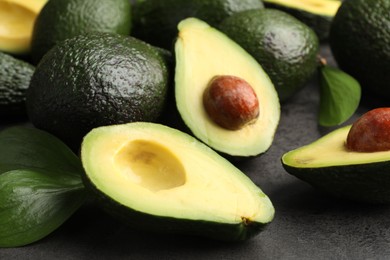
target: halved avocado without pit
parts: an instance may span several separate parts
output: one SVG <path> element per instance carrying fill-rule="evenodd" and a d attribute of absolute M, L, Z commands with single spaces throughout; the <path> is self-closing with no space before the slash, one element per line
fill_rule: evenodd
<path fill-rule="evenodd" d="M 214 151 L 193 137 L 178 130 L 156 123 L 137 122 L 120 125 L 105 126 L 96 128 L 86 135 L 82 144 L 81 155 L 83 166 L 85 170 L 85 183 L 97 196 L 101 203 L 108 211 L 136 228 L 158 232 L 179 233 L 209 237 L 214 239 L 235 241 L 247 239 L 257 234 L 273 219 L 274 209 L 270 200 L 246 175 Z"/>
<path fill-rule="evenodd" d="M 287 172 L 323 191 L 337 197 L 361 202 L 386 204 L 390 203 L 390 151 L 372 152 L 359 152 L 348 150 L 345 145 L 349 131 L 352 126 L 345 126 L 330 133 L 317 140 L 312 143 L 288 152 L 282 156 L 282 164 Z"/>
<path fill-rule="evenodd" d="M 271 146 L 280 118 L 280 106 L 278 95 L 272 82 L 259 63 L 239 45 L 224 34 L 203 21 L 196 18 L 188 18 L 181 21 L 178 26 L 179 32 L 175 47 L 176 66 L 175 71 L 175 96 L 177 108 L 182 119 L 193 135 L 212 148 L 222 154 L 238 158 L 255 156 L 264 153 Z M 246 82 L 249 87 L 243 89 L 251 88 L 258 100 L 258 115 L 253 117 L 250 123 L 244 125 L 238 129 L 228 129 L 216 123 L 205 109 L 204 98 L 205 92 L 216 77 L 234 78 L 241 82 Z M 224 112 L 217 105 L 214 113 L 216 117 L 223 117 Z M 239 95 L 242 91 L 235 89 L 238 91 L 229 90 L 237 96 L 237 103 L 241 103 Z M 224 99 L 223 94 L 217 97 Z M 229 87 L 235 88 L 234 84 Z M 213 102 L 218 103 L 218 99 Z M 225 92 L 220 90 L 221 94 Z"/>

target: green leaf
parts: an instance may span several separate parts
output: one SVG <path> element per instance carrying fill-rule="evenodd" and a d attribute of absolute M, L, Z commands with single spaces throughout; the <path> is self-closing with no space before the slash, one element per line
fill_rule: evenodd
<path fill-rule="evenodd" d="M 359 105 L 361 97 L 361 88 L 359 82 L 346 73 L 336 68 L 331 67 L 327 65 L 320 66 L 320 96 L 319 119 L 319 124 L 328 127 L 340 125 L 349 119 L 355 112 Z"/>
<path fill-rule="evenodd" d="M 39 168 L 47 170 L 54 170 L 53 173 L 64 173 L 74 175 L 79 175 L 83 170 L 80 159 L 63 143 L 60 140 L 46 132 L 33 128 L 19 126 L 15 126 L 6 129 L 0 132 L 0 173 L 9 171 L 10 170 L 28 168 Z"/>
<path fill-rule="evenodd" d="M 60 140 L 46 132 L 33 128 L 17 126 L 0 131 L 0 247 L 12 247 L 25 245 L 36 241 L 46 236 L 55 230 L 75 212 L 85 201 L 86 194 L 81 177 L 83 171 L 81 160 Z"/>
<path fill-rule="evenodd" d="M 36 241 L 46 236 L 56 229 L 70 217 L 81 205 L 84 201 L 85 197 L 84 187 L 78 177 L 67 175 L 58 176 L 48 172 L 39 172 L 32 170 L 24 169 L 10 171 L 0 175 L 0 247 L 13 247 L 25 245 Z"/>

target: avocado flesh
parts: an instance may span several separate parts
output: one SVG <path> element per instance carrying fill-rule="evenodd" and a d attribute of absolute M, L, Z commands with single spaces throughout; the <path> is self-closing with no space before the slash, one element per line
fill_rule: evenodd
<path fill-rule="evenodd" d="M 46 0 L 23 1 L 17 0 L 10 1 L 0 1 L 0 51 L 6 52 L 12 54 L 27 54 L 30 50 L 30 43 L 35 19 L 37 15 L 46 2 Z"/>
<path fill-rule="evenodd" d="M 367 153 L 361 152 L 356 152 L 348 150 L 345 145 L 345 141 L 349 132 L 350 126 L 346 126 L 337 130 L 313 143 L 286 154 L 283 158 L 284 162 L 293 167 L 310 168 L 347 165 L 364 164 L 389 160 L 390 156 L 390 151 L 376 152 Z"/>
<path fill-rule="evenodd" d="M 152 123 L 138 122 L 97 128 L 91 131 L 84 139 L 81 151 L 81 156 L 86 175 L 87 183 L 104 201 L 109 210 L 130 222 L 133 226 L 163 231 L 210 236 L 209 232 L 213 233 L 212 227 L 223 227 L 220 234 L 213 234 L 213 238 L 233 240 L 248 238 L 247 234 L 253 235 L 252 228 L 258 233 L 264 225 L 272 220 L 274 213 L 274 209 L 268 197 L 245 175 L 226 160 L 209 148 L 194 138 L 177 130 L 161 125 Z M 193 230 L 197 222 L 203 228 Z M 231 237 L 224 237 L 227 233 Z"/>
<path fill-rule="evenodd" d="M 328 40 L 331 23 L 341 4 L 341 0 L 264 0 L 265 6 L 268 8 L 274 8 L 283 11 L 292 15 L 301 21 L 306 24 L 314 30 L 321 41 Z"/>
<path fill-rule="evenodd" d="M 244 157 L 257 155 L 266 151 L 272 143 L 274 135 L 280 119 L 280 106 L 277 94 L 271 81 L 260 65 L 248 53 L 222 33 L 202 21 L 195 18 L 189 18 L 182 21 L 179 25 L 179 35 L 175 45 L 176 62 L 175 77 L 175 95 L 177 108 L 184 122 L 196 137 L 217 151 L 230 155 Z M 203 93 L 209 82 L 215 75 L 230 75 L 239 77 L 246 80 L 253 88 L 259 100 L 260 114 L 257 120 L 253 123 L 235 131 L 224 129 L 213 122 L 207 114 L 203 106 L 202 99 Z"/>
<path fill-rule="evenodd" d="M 319 189 L 337 197 L 363 202 L 372 203 L 390 203 L 390 151 L 374 152 L 369 153 L 363 152 L 355 152 L 346 149 L 345 144 L 346 139 L 351 126 L 346 126 L 332 132 L 312 143 L 286 153 L 282 157 L 282 164 L 287 172 Z"/>
<path fill-rule="evenodd" d="M 336 0 L 264 0 L 265 3 L 271 3 L 280 5 L 309 12 L 315 14 L 327 16 L 334 16 L 340 6 L 341 2 Z"/>

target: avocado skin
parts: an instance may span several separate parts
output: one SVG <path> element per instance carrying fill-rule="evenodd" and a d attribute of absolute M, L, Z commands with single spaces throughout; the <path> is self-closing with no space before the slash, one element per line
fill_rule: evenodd
<path fill-rule="evenodd" d="M 343 70 L 356 78 L 361 83 L 363 92 L 377 96 L 386 99 L 390 98 L 390 75 L 389 71 L 390 65 L 390 18 L 389 14 L 390 10 L 390 1 L 386 0 L 345 0 L 339 9 L 332 23 L 329 41 L 331 49 L 337 63 Z"/>
<path fill-rule="evenodd" d="M 377 162 L 355 165 L 333 166 L 318 168 L 299 168 L 288 165 L 282 160 L 282 164 L 285 170 L 292 175 L 310 184 L 319 190 L 338 198 L 359 202 L 374 204 L 390 204 L 390 161 Z"/>
<path fill-rule="evenodd" d="M 292 16 L 284 12 L 273 9 L 262 9 L 245 11 L 231 16 L 227 18 L 220 24 L 219 29 L 239 44 L 259 62 L 274 84 L 279 96 L 280 101 L 284 102 L 300 90 L 313 75 L 317 67 L 317 56 L 319 48 L 319 40 L 313 30 Z"/>
<path fill-rule="evenodd" d="M 264 6 L 261 0 L 163 0 L 148 0 L 136 3 L 133 7 L 133 28 L 132 35 L 151 44 L 168 49 L 172 49 L 174 41 L 177 36 L 177 24 L 182 20 L 189 17 L 196 17 L 206 22 L 212 26 L 216 26 L 225 18 L 235 13 L 246 10 L 263 8 Z"/>
<path fill-rule="evenodd" d="M 58 137 L 75 150 L 79 148 L 83 136 L 93 128 L 99 126 L 137 121 L 156 121 L 164 109 L 168 88 L 169 73 L 166 60 L 161 51 L 135 38 L 106 33 L 91 33 L 66 40 L 57 45 L 46 54 L 37 67 L 32 79 L 27 95 L 27 107 L 28 117 L 35 127 L 49 132 Z"/>
<path fill-rule="evenodd" d="M 333 19 L 333 16 L 321 15 L 312 13 L 308 11 L 296 8 L 292 8 L 281 4 L 269 3 L 265 0 L 264 3 L 265 7 L 268 8 L 277 9 L 288 13 L 307 25 L 313 29 L 321 42 L 325 42 L 328 39 L 331 23 Z"/>
<path fill-rule="evenodd" d="M 197 220 L 185 219 L 171 217 L 159 216 L 141 212 L 127 207 L 107 196 L 101 191 L 91 182 L 86 174 L 83 174 L 82 176 L 85 187 L 93 195 L 97 205 L 100 207 L 113 217 L 121 221 L 130 227 L 142 231 L 146 231 L 154 233 L 165 233 L 186 235 L 203 237 L 216 240 L 227 241 L 242 241 L 247 240 L 257 235 L 265 229 L 270 223 L 264 223 L 252 222 L 248 224 L 241 223 L 237 224 L 231 224 Z"/>
<path fill-rule="evenodd" d="M 8 54 L 0 52 L 0 116 L 4 117 L 21 116 L 25 116 L 26 112 L 25 106 L 26 92 L 29 86 L 31 78 L 34 72 L 35 68 L 34 66 L 26 62 L 16 58 Z"/>
<path fill-rule="evenodd" d="M 129 35 L 131 31 L 131 6 L 129 0 L 61 0 L 59 1 L 49 1 L 43 8 L 36 19 L 33 31 L 31 45 L 31 54 L 33 62 L 37 64 L 44 54 L 57 43 L 66 39 L 82 34 L 90 32 L 103 32 L 116 33 L 124 35 Z"/>

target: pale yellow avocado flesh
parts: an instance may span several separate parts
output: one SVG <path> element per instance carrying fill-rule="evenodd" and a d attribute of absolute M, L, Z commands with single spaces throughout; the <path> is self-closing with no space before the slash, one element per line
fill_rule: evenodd
<path fill-rule="evenodd" d="M 280 106 L 278 96 L 271 81 L 262 68 L 245 50 L 225 35 L 202 21 L 195 18 L 189 18 L 180 22 L 178 26 L 179 32 L 178 38 L 175 44 L 176 65 L 175 76 L 175 93 L 177 108 L 183 120 L 197 138 L 216 150 L 234 156 L 253 156 L 263 153 L 271 146 L 280 118 Z M 214 123 L 209 117 L 203 106 L 203 94 L 211 79 L 218 75 L 230 75 L 239 77 L 247 81 L 253 88 L 259 100 L 259 116 L 255 123 L 248 125 L 241 129 L 232 131 L 221 127 Z"/>
<path fill-rule="evenodd" d="M 312 143 L 289 152 L 284 155 L 282 159 L 284 163 L 290 166 L 300 168 L 316 168 L 333 166 L 352 165 L 365 164 L 375 162 L 388 161 L 390 158 L 390 151 L 378 152 L 361 152 L 351 151 L 346 148 L 345 143 L 351 126 L 346 126 L 332 132 Z"/>
<path fill-rule="evenodd" d="M 339 8 L 341 4 L 341 2 L 340 1 L 328 0 L 266 0 L 267 3 L 281 4 L 288 7 L 295 8 L 307 11 L 311 13 L 322 15 L 330 16 L 334 16 Z"/>
<path fill-rule="evenodd" d="M 30 49 L 31 35 L 32 37 L 34 23 L 37 16 L 47 1 L 48 0 L 0 0 L 0 51 L 7 52 L 13 54 L 26 54 Z"/>
<path fill-rule="evenodd" d="M 244 220 L 268 223 L 273 219 L 274 209 L 268 197 L 245 175 L 239 170 L 212 150 L 194 138 L 177 130 L 161 125 L 141 122 L 97 128 L 91 131 L 84 139 L 81 152 L 81 157 L 87 176 L 96 188 L 109 196 L 115 201 L 134 210 L 152 215 L 197 220 L 216 221 L 226 223 L 240 223 Z"/>

